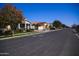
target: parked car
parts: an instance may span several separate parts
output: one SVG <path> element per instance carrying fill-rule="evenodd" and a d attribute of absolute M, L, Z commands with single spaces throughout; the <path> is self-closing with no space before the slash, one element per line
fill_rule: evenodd
<path fill-rule="evenodd" d="M 6 28 L 0 28 L 0 35 L 6 35 L 11 34 L 11 30 L 7 30 Z"/>
<path fill-rule="evenodd" d="M 52 26 L 51 30 L 55 30 L 57 28 L 53 27 Z"/>
<path fill-rule="evenodd" d="M 6 30 L 5 28 L 0 28 L 0 35 L 4 35 Z"/>
<path fill-rule="evenodd" d="M 53 30 L 55 30 L 54 26 L 52 29 Z"/>

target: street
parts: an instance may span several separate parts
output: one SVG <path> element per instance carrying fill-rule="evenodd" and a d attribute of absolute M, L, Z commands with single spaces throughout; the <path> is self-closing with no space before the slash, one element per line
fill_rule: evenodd
<path fill-rule="evenodd" d="M 29 36 L 18 38 L 11 39 L 7 40 L 0 40 L 0 55 L 16 56 L 79 56 L 79 38 L 74 35 L 76 34 L 72 32 L 72 29 L 62 29 L 64 30 L 54 31 L 53 33 L 53 31 L 45 33 L 35 35 Z"/>

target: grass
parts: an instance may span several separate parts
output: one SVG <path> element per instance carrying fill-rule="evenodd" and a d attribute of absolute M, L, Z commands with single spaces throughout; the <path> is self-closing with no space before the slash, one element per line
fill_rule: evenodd
<path fill-rule="evenodd" d="M 36 34 L 38 32 L 27 32 L 23 33 L 17 33 L 13 35 L 18 36 L 25 35 Z"/>
<path fill-rule="evenodd" d="M 39 33 L 37 32 L 25 32 L 23 33 L 16 33 L 15 32 L 14 37 L 17 36 L 21 36 L 25 35 L 28 36 L 29 35 Z M 4 38 L 13 37 L 10 35 L 4 35 L 0 36 L 0 38 Z"/>

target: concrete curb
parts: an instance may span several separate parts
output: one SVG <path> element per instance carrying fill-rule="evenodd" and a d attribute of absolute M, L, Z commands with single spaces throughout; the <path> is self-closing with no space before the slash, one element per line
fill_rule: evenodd
<path fill-rule="evenodd" d="M 76 37 L 78 37 L 79 40 L 79 36 L 76 30 L 74 29 L 72 29 L 72 30 Z"/>
<path fill-rule="evenodd" d="M 9 39 L 18 38 L 28 36 L 39 34 L 40 33 L 36 33 L 34 34 L 26 35 L 28 34 L 19 36 L 10 37 L 4 38 L 0 38 L 0 40 L 4 40 Z"/>
<path fill-rule="evenodd" d="M 9 39 L 18 38 L 22 37 L 35 35 L 45 33 L 49 32 L 53 32 L 63 30 L 61 29 L 57 29 L 59 30 L 54 30 L 46 31 L 38 33 L 35 33 L 27 35 L 28 34 L 25 35 L 17 36 L 4 38 L 0 38 L 0 40 L 4 40 Z"/>
<path fill-rule="evenodd" d="M 79 40 L 79 35 L 77 34 L 75 34 L 78 38 Z"/>

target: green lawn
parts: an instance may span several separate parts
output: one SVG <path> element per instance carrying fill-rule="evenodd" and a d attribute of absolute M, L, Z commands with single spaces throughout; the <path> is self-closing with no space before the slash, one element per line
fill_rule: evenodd
<path fill-rule="evenodd" d="M 15 32 L 14 37 L 19 36 L 27 36 L 39 33 L 37 32 L 25 32 L 23 33 L 16 33 Z M 4 38 L 13 37 L 10 35 L 4 35 L 0 36 L 0 38 Z"/>
<path fill-rule="evenodd" d="M 19 33 L 13 34 L 16 36 L 24 35 L 28 35 L 38 33 L 36 32 L 27 32 L 23 33 Z"/>

